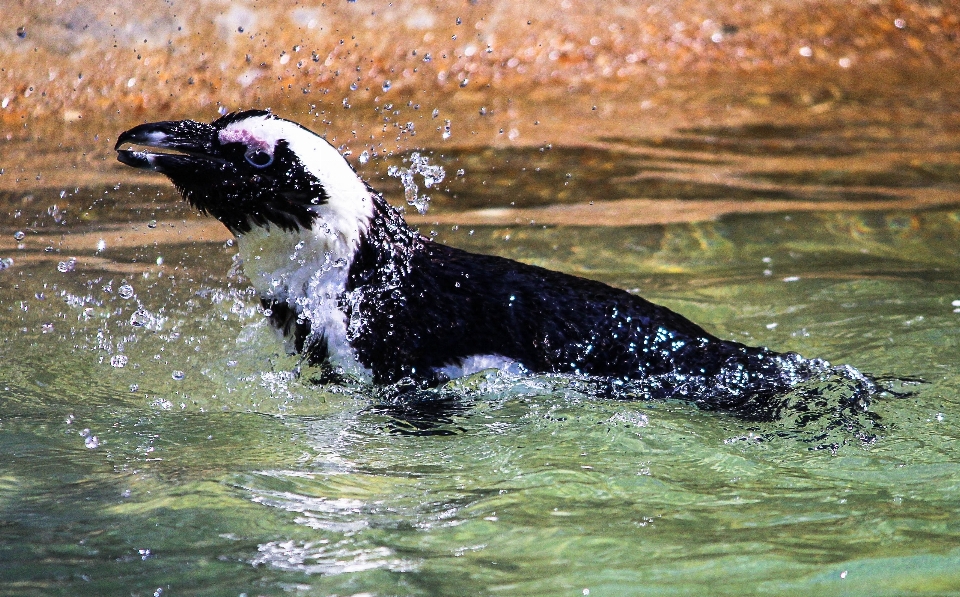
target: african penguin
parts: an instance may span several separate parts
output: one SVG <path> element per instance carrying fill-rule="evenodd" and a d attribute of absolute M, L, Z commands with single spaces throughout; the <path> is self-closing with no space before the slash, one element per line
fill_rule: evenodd
<path fill-rule="evenodd" d="M 258 292 L 271 321 L 294 349 L 315 362 L 383 385 L 409 380 L 425 388 L 493 366 L 534 373 L 565 373 L 641 386 L 643 397 L 685 399 L 713 408 L 733 407 L 745 401 L 783 393 L 830 367 L 827 362 L 721 340 L 682 316 L 625 291 L 597 282 L 494 256 L 475 254 L 431 241 L 407 225 L 401 213 L 364 182 L 329 142 L 298 124 L 258 109 L 229 114 L 208 124 L 187 120 L 143 124 L 120 134 L 116 146 L 120 163 L 165 174 L 191 205 L 221 221 L 236 237 L 244 273 Z"/>

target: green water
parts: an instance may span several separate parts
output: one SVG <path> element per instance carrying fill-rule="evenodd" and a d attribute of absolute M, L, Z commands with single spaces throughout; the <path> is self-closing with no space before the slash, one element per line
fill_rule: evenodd
<path fill-rule="evenodd" d="M 0 595 L 849 595 L 960 594 L 960 325 L 960 213 L 955 208 L 729 215 L 713 222 L 615 228 L 564 226 L 423 226 L 441 241 L 603 280 L 679 310 L 721 336 L 823 358 L 873 374 L 901 378 L 907 396 L 881 395 L 869 408 L 879 417 L 870 442 L 824 415 L 803 425 L 793 418 L 758 424 L 676 403 L 633 403 L 593 398 L 558 380 L 479 374 L 460 385 L 462 399 L 433 416 L 378 408 L 370 387 L 317 387 L 280 348 L 242 277 L 230 273 L 235 248 L 226 243 L 177 241 L 177 232 L 200 221 L 175 200 L 167 186 L 106 188 L 11 194 L 0 225 L 11 266 L 0 276 Z M 131 231 L 150 225 L 170 228 L 164 242 L 96 247 L 98 235 L 112 226 Z M 559 185 L 575 162 L 570 148 L 547 178 Z M 508 156 L 549 170 L 552 161 L 522 153 Z M 85 234 L 86 248 L 65 250 L 61 243 Z M 952 180 L 934 177 L 928 182 L 954 192 Z M 456 197 L 436 198 L 437 210 L 456 204 Z M 628 178 L 633 162 L 610 167 Z M 19 229 L 27 235 L 20 250 L 12 235 Z M 464 206 L 489 205 L 473 194 Z M 510 187 L 495 171 L 489 181 Z M 531 192 L 530 205 L 546 195 Z"/>

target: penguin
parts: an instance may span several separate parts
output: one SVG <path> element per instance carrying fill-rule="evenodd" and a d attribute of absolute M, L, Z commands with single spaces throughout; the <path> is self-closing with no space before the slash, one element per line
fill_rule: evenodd
<path fill-rule="evenodd" d="M 209 124 L 188 120 L 141 124 L 120 134 L 115 147 L 121 164 L 166 175 L 191 206 L 219 220 L 235 237 L 244 274 L 258 293 L 265 312 L 290 349 L 315 364 L 380 385 L 407 383 L 419 388 L 435 388 L 448 381 L 494 367 L 523 374 L 563 374 L 636 389 L 632 397 L 686 400 L 707 408 L 735 409 L 747 403 L 760 404 L 828 370 L 830 363 L 719 338 L 683 316 L 626 291 L 599 282 L 496 256 L 472 253 L 431 240 L 406 223 L 401 210 L 388 204 L 324 138 L 296 123 L 259 109 L 225 114 Z"/>

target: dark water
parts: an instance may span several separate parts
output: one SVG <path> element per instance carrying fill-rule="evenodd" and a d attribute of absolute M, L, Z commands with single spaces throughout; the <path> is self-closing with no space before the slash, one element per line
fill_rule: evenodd
<path fill-rule="evenodd" d="M 0 217 L 0 258 L 10 259 L 0 281 L 0 595 L 649 595 L 680 594 L 884 595 L 960 593 L 960 330 L 960 210 L 944 205 L 956 197 L 958 164 L 950 147 L 917 156 L 883 135 L 759 129 L 680 132 L 668 139 L 610 139 L 592 146 L 432 153 L 449 173 L 420 228 L 442 241 L 603 280 L 678 310 L 721 336 L 819 357 L 888 379 L 898 393 L 876 396 L 866 418 L 842 419 L 834 407 L 848 389 L 829 378 L 813 389 L 820 399 L 769 423 L 753 423 L 683 404 L 600 400 L 570 380 L 480 374 L 447 388 L 458 399 L 422 411 L 386 408 L 363 386 L 316 386 L 279 347 L 243 277 L 230 273 L 236 251 L 218 229 L 185 209 L 166 186 L 119 185 L 64 189 L 25 188 L 7 192 Z M 728 214 L 716 220 L 640 226 L 472 223 L 470 210 L 658 197 L 696 200 L 913 201 L 916 207 L 803 210 Z M 371 161 L 363 172 L 401 201 L 398 184 L 381 175 L 396 158 Z M 429 217 L 463 212 L 465 225 L 429 223 Z"/>

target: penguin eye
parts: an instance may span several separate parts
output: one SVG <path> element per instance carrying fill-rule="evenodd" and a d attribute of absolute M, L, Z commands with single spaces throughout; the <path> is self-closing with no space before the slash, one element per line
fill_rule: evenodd
<path fill-rule="evenodd" d="M 257 168 L 265 168 L 271 165 L 274 159 L 273 155 L 260 148 L 248 148 L 244 155 L 247 162 L 251 165 Z"/>

